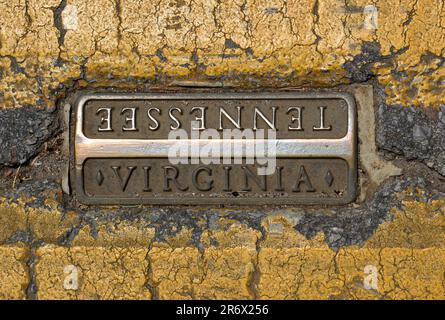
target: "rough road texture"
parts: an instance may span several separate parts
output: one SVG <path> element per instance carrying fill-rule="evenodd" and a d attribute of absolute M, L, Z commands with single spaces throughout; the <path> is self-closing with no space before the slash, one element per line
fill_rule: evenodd
<path fill-rule="evenodd" d="M 428 114 L 421 109 L 409 108 L 401 106 L 390 106 L 380 105 L 378 113 L 379 125 L 382 129 L 378 131 L 377 141 L 380 147 L 385 150 L 399 155 L 403 155 L 406 159 L 411 160 L 417 159 L 422 161 L 430 167 L 436 170 L 443 176 L 445 176 L 445 105 L 441 106 L 438 110 L 428 110 Z"/>
<path fill-rule="evenodd" d="M 410 0 L 373 1 L 379 16 L 372 21 L 370 13 L 363 13 L 369 3 L 364 1 L 308 0 L 300 1 L 144 1 L 62 1 L 0 1 L 0 258 L 0 297 L 20 299 L 71 298 L 125 298 L 144 299 L 189 298 L 384 299 L 445 298 L 445 179 L 444 174 L 445 2 L 437 0 L 420 1 Z M 401 168 L 403 173 L 369 188 L 364 199 L 345 207 L 258 207 L 254 208 L 218 207 L 87 207 L 79 205 L 61 191 L 61 177 L 66 159 L 61 151 L 62 140 L 59 121 L 60 101 L 73 91 L 83 88 L 132 91 L 187 90 L 198 87 L 214 90 L 283 90 L 315 87 L 334 88 L 352 83 L 371 84 L 374 88 L 378 154 Z M 360 181 L 367 181 L 370 174 L 360 167 Z"/>
<path fill-rule="evenodd" d="M 23 164 L 36 155 L 41 148 L 43 143 L 58 132 L 59 126 L 58 116 L 53 107 L 52 110 L 39 110 L 32 107 L 24 107 L 16 109 L 0 109 L 0 141 L 2 148 L 0 155 L 0 165 L 14 166 L 13 165 Z"/>

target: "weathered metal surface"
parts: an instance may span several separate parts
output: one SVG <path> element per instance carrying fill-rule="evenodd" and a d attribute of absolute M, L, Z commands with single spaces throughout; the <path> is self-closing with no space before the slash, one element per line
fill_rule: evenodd
<path fill-rule="evenodd" d="M 349 94 L 320 92 L 310 93 L 295 93 L 279 93 L 161 94 L 89 94 L 80 96 L 76 103 L 75 148 L 75 185 L 79 199 L 84 203 L 95 204 L 112 204 L 116 203 L 137 204 L 175 204 L 219 203 L 242 204 L 290 204 L 294 203 L 315 204 L 344 204 L 353 200 L 356 192 L 356 120 L 354 99 Z M 271 141 L 275 147 L 276 155 L 272 155 L 273 167 L 268 175 L 259 174 L 257 169 L 263 165 L 257 160 L 259 142 L 265 141 L 255 136 L 245 136 L 241 139 L 227 139 L 221 132 L 220 139 L 193 139 L 193 133 L 198 134 L 199 129 L 213 130 L 216 135 L 224 129 L 252 129 L 254 133 L 261 129 L 272 129 L 277 136 Z M 177 145 L 221 150 L 217 159 L 210 160 L 205 158 L 195 159 L 178 164 L 172 163 L 171 148 Z M 184 140 L 168 139 L 170 131 L 184 128 L 188 137 Z M 191 121 L 197 121 L 198 127 L 191 128 Z"/>

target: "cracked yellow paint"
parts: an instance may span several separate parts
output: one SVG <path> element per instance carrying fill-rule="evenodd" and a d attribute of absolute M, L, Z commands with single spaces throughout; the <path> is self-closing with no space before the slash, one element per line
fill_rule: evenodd
<path fill-rule="evenodd" d="M 151 299 L 150 291 L 145 286 L 148 261 L 146 259 L 147 249 L 141 248 L 131 248 L 75 247 L 69 248 L 49 246 L 44 246 L 36 250 L 37 263 L 35 267 L 38 295 L 39 299 Z M 71 269 L 64 269 L 68 266 L 74 266 L 77 272 L 73 275 Z M 70 282 L 65 279 L 69 278 Z"/>
<path fill-rule="evenodd" d="M 349 248 L 343 249 L 336 253 L 326 248 L 306 248 L 269 248 L 260 250 L 259 266 L 262 272 L 258 288 L 264 299 L 444 299 L 445 295 L 444 281 L 445 259 L 445 250 L 436 248 L 421 249 L 405 248 L 358 249 Z M 376 288 L 366 288 L 367 266 L 376 267 Z"/>
<path fill-rule="evenodd" d="M 199 236 L 199 245 L 194 242 L 193 230 L 187 227 L 180 229 L 171 228 L 164 241 L 157 238 L 155 228 L 139 218 L 129 220 L 114 214 L 113 219 L 99 218 L 92 225 L 80 222 L 78 212 L 63 214 L 57 207 L 58 192 L 48 191 L 45 204 L 36 205 L 35 199 L 22 196 L 14 200 L 1 199 L 0 215 L 5 223 L 11 223 L 11 216 L 17 217 L 15 225 L 6 225 L 1 232 L 0 256 L 4 262 L 0 267 L 0 298 L 27 298 L 26 290 L 31 283 L 30 274 L 34 274 L 38 298 L 43 299 L 113 299 L 117 298 L 140 299 L 158 298 L 163 299 L 252 299 L 445 299 L 445 203 L 443 199 L 434 200 L 424 190 L 408 188 L 395 195 L 401 205 L 390 210 L 390 219 L 379 226 L 371 237 L 359 246 L 345 246 L 336 251 L 329 248 L 322 232 L 308 239 L 294 229 L 299 217 L 294 212 L 279 210 L 273 215 L 265 216 L 261 223 L 262 231 L 239 221 L 224 218 L 224 210 L 220 211 L 221 217 L 208 226 L 202 225 L 202 232 Z M 39 244 L 33 252 L 26 244 L 12 246 L 5 243 L 27 229 Z M 73 268 L 77 269 L 73 288 Z"/>
<path fill-rule="evenodd" d="M 370 248 L 399 247 L 406 247 L 408 243 L 410 248 L 441 248 L 445 246 L 445 199 L 431 200 L 425 200 L 424 191 L 418 189 L 414 190 L 409 189 L 399 195 L 402 197 L 403 210 L 396 208 L 391 209 L 395 220 L 383 223 L 373 236 L 367 241 L 365 246 Z M 418 197 L 424 198 L 424 201 L 417 201 Z"/>
<path fill-rule="evenodd" d="M 266 226 L 269 230 L 259 252 L 258 268 L 262 271 L 258 286 L 258 290 L 264 299 L 439 299 L 445 299 L 445 239 L 444 235 L 445 217 L 445 200 L 428 200 L 423 191 L 408 189 L 398 194 L 403 204 L 403 209 L 393 208 L 393 219 L 379 226 L 372 237 L 361 246 L 344 247 L 337 251 L 330 250 L 324 241 L 322 233 L 309 240 L 292 230 L 293 223 L 287 216 L 278 216 L 268 219 Z M 366 289 L 365 280 L 369 275 L 366 270 L 367 266 L 376 267 L 376 288 Z M 270 226 L 281 225 L 278 232 L 271 232 Z"/>
<path fill-rule="evenodd" d="M 143 222 L 139 221 L 132 221 L 131 223 L 126 221 L 120 221 L 113 223 L 109 222 L 107 223 L 101 223 L 95 226 L 94 230 L 88 225 L 81 228 L 72 243 L 73 246 L 90 246 L 113 247 L 140 247 L 142 248 L 147 247 L 154 237 L 155 229 L 145 226 Z"/>
<path fill-rule="evenodd" d="M 23 246 L 14 246 L 2 245 L 0 249 L 1 264 L 0 265 L 0 299 L 26 299 L 26 290 L 30 280 L 26 265 L 28 254 L 27 248 Z"/>
<path fill-rule="evenodd" d="M 23 207 L 17 204 L 18 203 L 9 204 L 4 201 L 0 201 L 0 242 L 6 241 L 11 237 L 18 232 L 26 230 L 27 226 L 27 215 Z"/>
<path fill-rule="evenodd" d="M 20 0 L 0 1 L 0 107 L 51 106 L 70 89 L 110 87 L 135 90 L 164 90 L 181 86 L 233 87 L 237 89 L 307 87 L 330 87 L 375 78 L 386 94 L 386 103 L 436 107 L 444 103 L 445 73 L 445 6 L 443 0 L 404 0 L 374 1 L 378 18 L 369 25 L 371 17 L 362 11 L 369 1 L 356 0 L 348 6 L 341 0 L 246 0 L 224 1 L 210 0 L 108 1 L 67 0 L 63 9 L 60 1 Z M 423 190 L 408 190 L 398 193 L 400 206 L 390 209 L 391 219 L 380 225 L 371 237 L 361 245 L 343 247 L 336 251 L 329 248 L 322 232 L 309 239 L 294 229 L 299 215 L 284 209 L 264 218 L 259 226 L 227 218 L 225 209 L 215 209 L 220 217 L 210 225 L 200 220 L 195 229 L 187 225 L 175 225 L 157 229 L 142 218 L 127 219 L 111 208 L 85 216 L 75 211 L 61 212 L 61 190 L 50 190 L 38 199 L 22 196 L 16 199 L 0 198 L 0 299 L 32 298 L 31 284 L 37 287 L 36 297 L 42 299 L 98 298 L 103 299 L 197 298 L 380 299 L 445 299 L 445 200 L 427 198 Z M 381 52 L 363 52 L 365 43 L 371 43 Z"/>
<path fill-rule="evenodd" d="M 225 86 L 242 88 L 331 86 L 351 82 L 343 65 L 361 53 L 364 42 L 373 42 L 380 47 L 380 56 L 369 57 L 369 61 L 359 61 L 357 66 L 371 69 L 387 94 L 386 103 L 393 104 L 437 106 L 443 103 L 445 68 L 443 63 L 445 44 L 445 7 L 442 0 L 415 1 L 407 0 L 373 1 L 377 11 L 375 27 L 369 27 L 369 13 L 365 13 L 366 0 L 358 0 L 348 6 L 342 0 L 295 0 L 291 1 L 269 0 L 241 0 L 220 2 L 215 0 L 142 2 L 134 0 L 121 2 L 100 0 L 92 4 L 86 0 L 68 0 L 65 7 L 59 7 L 61 1 L 15 1 L 0 1 L 0 71 L 0 106 L 15 107 L 26 105 L 53 105 L 56 97 L 64 96 L 64 88 L 81 87 L 108 87 L 147 90 L 162 87 L 183 80 L 194 82 L 218 82 Z"/>
<path fill-rule="evenodd" d="M 163 248 L 155 247 L 150 250 L 151 272 L 150 283 L 156 288 L 157 296 L 162 299 L 248 299 L 253 297 L 249 285 L 254 269 L 254 260 L 256 256 L 255 248 L 238 247 L 232 248 L 208 248 L 202 253 L 196 248 L 192 247 L 172 248 Z"/>
<path fill-rule="evenodd" d="M 36 238 L 47 243 L 53 243 L 58 241 L 58 239 L 68 232 L 72 226 L 78 223 L 79 217 L 73 212 L 66 213 L 62 218 L 59 211 L 54 210 L 40 209 L 36 209 L 30 208 L 28 212 L 28 219 L 31 232 L 35 235 Z"/>

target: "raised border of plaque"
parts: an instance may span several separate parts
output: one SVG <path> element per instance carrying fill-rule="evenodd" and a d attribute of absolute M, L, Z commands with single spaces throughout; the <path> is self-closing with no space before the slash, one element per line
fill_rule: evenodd
<path fill-rule="evenodd" d="M 73 143 L 70 149 L 72 162 L 71 183 L 75 195 L 81 203 L 93 205 L 199 205 L 301 205 L 343 205 L 351 202 L 355 199 L 357 190 L 357 126 L 356 105 L 352 95 L 344 92 L 313 91 L 309 92 L 293 91 L 289 92 L 209 93 L 205 92 L 187 93 L 79 93 L 74 103 Z M 222 164 L 213 164 L 206 166 L 179 164 L 179 170 L 191 175 L 183 180 L 195 184 L 196 172 L 221 189 L 211 190 L 183 186 L 172 177 L 177 173 L 170 170 L 166 179 L 168 151 L 172 141 L 166 138 L 118 138 L 108 137 L 104 138 L 86 137 L 84 125 L 85 107 L 91 102 L 103 104 L 133 102 L 164 104 L 166 109 L 172 103 L 192 104 L 199 101 L 201 105 L 207 101 L 226 103 L 236 102 L 241 105 L 245 100 L 250 106 L 266 104 L 279 106 L 285 102 L 287 107 L 291 101 L 295 105 L 304 102 L 312 105 L 333 100 L 340 100 L 346 106 L 347 128 L 345 136 L 334 138 L 293 138 L 276 139 L 276 151 L 277 167 L 285 166 L 295 168 L 295 173 L 290 169 L 282 169 L 285 178 L 294 174 L 301 180 L 303 176 L 301 167 L 311 168 L 317 182 L 332 186 L 334 180 L 339 190 L 319 191 L 314 182 L 308 187 L 303 180 L 301 185 L 287 183 L 288 190 L 276 182 L 281 178 L 267 177 L 271 190 L 264 191 L 259 180 L 252 176 L 253 168 L 235 165 L 231 179 L 239 185 L 224 189 L 223 176 L 227 173 Z M 247 145 L 256 143 L 255 139 L 245 139 L 233 143 L 240 143 L 245 151 Z M 250 190 L 240 185 L 248 180 L 247 172 L 254 188 Z M 127 185 L 134 181 L 140 183 L 139 190 Z M 146 183 L 149 174 L 156 180 Z M 203 141 L 197 140 L 190 143 L 203 144 Z M 162 185 L 164 189 L 159 191 L 153 190 Z M 101 170 L 99 166 L 109 166 L 110 168 Z M 207 105 L 209 111 L 217 106 Z M 107 183 L 111 184 L 101 189 Z M 117 191 L 124 185 L 124 189 Z M 123 192 L 127 188 L 128 192 Z"/>

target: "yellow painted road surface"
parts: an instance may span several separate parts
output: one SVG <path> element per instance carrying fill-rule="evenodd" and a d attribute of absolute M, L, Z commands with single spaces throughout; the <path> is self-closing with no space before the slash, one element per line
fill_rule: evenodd
<path fill-rule="evenodd" d="M 437 0 L 344 1 L 330 0 L 310 0 L 162 1 L 13 0 L 0 2 L 0 109 L 58 107 L 57 102 L 71 92 L 83 88 L 112 88 L 129 91 L 170 90 L 189 87 L 274 90 L 317 87 L 330 88 L 360 82 L 371 84 L 380 91 L 385 105 L 412 107 L 435 113 L 445 102 L 445 2 Z M 445 299 L 445 202 L 442 176 L 425 166 L 424 171 L 433 183 L 426 188 L 405 186 L 389 191 L 394 194 L 384 218 L 373 230 L 359 235 L 361 240 L 335 246 L 322 227 L 311 233 L 299 228 L 301 215 L 299 208 L 244 208 L 245 213 L 263 212 L 254 223 L 223 208 L 205 208 L 206 216 L 189 208 L 186 214 L 194 217 L 193 224 L 180 220 L 167 228 L 160 223 L 149 223 L 142 214 L 131 215 L 137 209 L 103 208 L 95 215 L 82 207 L 67 210 L 62 190 L 53 185 L 38 193 L 22 192 L 16 179 L 17 167 L 1 169 L 6 178 L 0 188 L 0 298 L 5 299 L 279 299 Z M 406 173 L 418 171 L 407 162 L 402 162 Z M 164 215 L 160 217 L 179 215 L 174 210 Z M 329 208 L 323 208 L 327 218 L 331 214 Z M 377 192 L 380 186 L 374 186 L 369 192 Z"/>

